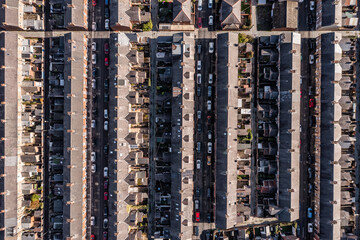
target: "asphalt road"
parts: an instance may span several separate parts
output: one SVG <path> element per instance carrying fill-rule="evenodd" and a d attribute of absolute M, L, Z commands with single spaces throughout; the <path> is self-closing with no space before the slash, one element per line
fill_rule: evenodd
<path fill-rule="evenodd" d="M 311 11 L 310 8 L 310 0 L 304 0 L 303 2 L 299 2 L 298 26 L 298 30 L 301 31 L 308 31 L 315 30 L 316 23 L 316 14 L 315 10 Z M 309 19 L 312 18 L 312 20 Z"/>
<path fill-rule="evenodd" d="M 303 37 L 302 41 L 302 45 L 301 54 L 302 52 L 301 73 L 302 78 L 301 89 L 302 92 L 301 97 L 301 118 L 300 122 L 302 131 L 300 135 L 301 139 L 301 143 L 300 158 L 301 159 L 300 166 L 301 175 L 300 176 L 300 189 L 303 191 L 300 191 L 300 216 L 302 216 L 299 221 L 300 225 L 301 233 L 301 237 L 304 239 L 310 239 L 313 237 L 307 233 L 307 224 L 312 220 L 307 217 L 307 210 L 309 207 L 313 208 L 312 202 L 313 190 L 309 193 L 309 184 L 313 184 L 313 179 L 310 179 L 308 173 L 308 168 L 311 168 L 312 172 L 312 178 L 314 175 L 314 167 L 309 159 L 309 155 L 311 155 L 311 147 L 312 141 L 308 139 L 312 136 L 311 128 L 309 125 L 310 112 L 309 105 L 309 87 L 314 83 L 312 78 L 315 68 L 315 64 L 309 64 L 309 54 L 314 54 L 314 49 L 310 49 L 309 44 L 309 39 Z"/>
<path fill-rule="evenodd" d="M 108 102 L 104 99 L 106 94 L 108 95 L 109 91 L 108 90 L 111 83 L 108 78 L 108 69 L 105 65 L 104 58 L 105 60 L 104 46 L 105 42 L 110 42 L 106 39 L 92 39 L 96 44 L 96 64 L 92 65 L 93 70 L 95 67 L 97 72 L 95 77 L 96 81 L 96 89 L 92 89 L 93 101 L 93 110 L 94 108 L 93 117 L 96 121 L 96 127 L 92 129 L 92 151 L 96 152 L 96 172 L 92 173 L 91 192 L 91 216 L 95 216 L 96 223 L 92 228 L 91 233 L 95 235 L 95 239 L 102 239 L 104 232 L 108 230 L 103 228 L 104 217 L 104 208 L 108 206 L 108 201 L 104 199 L 104 192 L 107 192 L 104 188 L 104 168 L 108 166 L 108 152 L 104 152 L 104 147 L 109 145 L 108 140 L 108 131 L 104 131 L 104 122 L 109 119 L 104 119 L 104 109 L 108 109 Z M 90 19 L 97 23 L 97 31 L 101 31 L 104 30 L 104 1 L 98 1 L 97 6 L 93 7 L 92 11 L 90 14 Z M 107 87 L 105 87 L 105 81 L 107 81 Z M 108 193 L 108 199 L 111 195 Z"/>
<path fill-rule="evenodd" d="M 210 41 L 215 41 L 205 38 L 201 38 L 196 41 L 196 54 L 195 56 L 196 64 L 199 59 L 201 62 L 201 70 L 196 70 L 195 79 L 197 79 L 197 74 L 201 73 L 201 84 L 196 83 L 195 91 L 196 95 L 195 100 L 196 103 L 195 108 L 195 150 L 198 141 L 201 143 L 201 150 L 199 154 L 196 150 L 195 156 L 196 158 L 195 165 L 194 200 L 199 200 L 199 210 L 195 209 L 194 211 L 200 211 L 200 222 L 196 223 L 194 215 L 195 226 L 199 226 L 199 234 L 204 233 L 200 236 L 205 236 L 204 231 L 213 228 L 214 216 L 214 153 L 214 113 L 215 75 L 213 75 L 213 83 L 209 85 L 208 81 L 210 73 L 214 73 L 215 67 L 215 54 L 210 54 L 208 46 Z M 210 100 L 212 104 L 212 111 L 207 111 L 207 101 Z M 208 153 L 208 142 L 212 142 L 212 152 Z M 207 165 L 207 157 L 211 156 L 211 164 Z M 200 169 L 197 168 L 197 160 L 201 160 Z M 200 193 L 200 197 L 196 197 L 196 190 L 198 189 Z M 201 118 L 198 120 L 198 110 L 201 114 Z M 209 98 L 209 87 L 211 86 L 211 95 Z M 201 45 L 201 53 L 198 52 L 199 45 Z M 208 136 L 209 130 L 211 134 L 211 140 Z M 198 93 L 198 87 L 200 90 L 200 96 Z M 210 117 L 210 122 L 207 118 Z"/>

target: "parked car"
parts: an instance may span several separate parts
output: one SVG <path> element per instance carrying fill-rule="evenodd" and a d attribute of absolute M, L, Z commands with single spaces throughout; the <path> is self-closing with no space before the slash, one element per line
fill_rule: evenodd
<path fill-rule="evenodd" d="M 194 201 L 195 205 L 195 210 L 198 210 L 199 208 L 199 200 L 196 200 Z"/>
<path fill-rule="evenodd" d="M 96 6 L 97 4 L 97 0 L 92 0 L 92 6 Z"/>
<path fill-rule="evenodd" d="M 107 131 L 108 131 L 108 121 L 104 121 L 104 130 Z"/>
<path fill-rule="evenodd" d="M 104 177 L 108 177 L 108 167 L 104 167 Z"/>
<path fill-rule="evenodd" d="M 92 41 L 91 46 L 92 51 L 96 51 L 96 42 L 93 42 Z"/>
<path fill-rule="evenodd" d="M 211 27 L 213 24 L 213 17 L 211 14 L 209 17 L 209 22 L 208 22 Z"/>
<path fill-rule="evenodd" d="M 309 100 L 309 108 L 313 108 L 314 106 L 314 100 L 315 99 L 311 98 Z"/>
<path fill-rule="evenodd" d="M 97 68 L 93 68 L 92 73 L 92 77 L 95 78 L 97 74 Z"/>
<path fill-rule="evenodd" d="M 197 125 L 197 129 L 199 133 L 202 131 L 201 123 L 198 123 Z"/>
<path fill-rule="evenodd" d="M 196 222 L 200 222 L 200 212 L 197 211 L 195 214 Z"/>
<path fill-rule="evenodd" d="M 90 222 L 92 227 L 93 226 L 96 224 L 96 220 L 95 216 L 91 216 Z"/>
<path fill-rule="evenodd" d="M 307 211 L 307 216 L 308 218 L 312 218 L 313 212 L 312 208 L 308 208 Z"/>
<path fill-rule="evenodd" d="M 209 76 L 208 83 L 211 84 L 213 83 L 213 74 L 209 74 Z"/>
<path fill-rule="evenodd" d="M 315 10 L 315 1 L 311 0 L 310 3 L 310 10 L 313 11 Z"/>
<path fill-rule="evenodd" d="M 94 128 L 96 127 L 96 120 L 92 120 L 91 123 L 91 127 Z"/>
<path fill-rule="evenodd" d="M 211 154 L 212 152 L 212 142 L 208 142 L 208 153 Z"/>
<path fill-rule="evenodd" d="M 200 72 L 201 68 L 201 60 L 198 60 L 197 63 L 197 70 L 199 70 Z"/>
<path fill-rule="evenodd" d="M 198 159 L 196 162 L 197 169 L 200 169 L 201 167 L 201 160 Z"/>
<path fill-rule="evenodd" d="M 109 185 L 109 179 L 105 179 L 104 182 L 104 190 L 107 190 Z"/>
<path fill-rule="evenodd" d="M 92 89 L 96 89 L 96 79 L 92 79 Z"/>
<path fill-rule="evenodd" d="M 308 168 L 308 178 L 311 179 L 312 177 L 312 172 L 311 168 Z M 311 160 L 311 155 L 310 158 Z"/>
<path fill-rule="evenodd" d="M 209 42 L 209 53 L 213 53 L 214 51 L 214 42 Z"/>
<path fill-rule="evenodd" d="M 208 139 L 210 140 L 212 137 L 212 133 L 210 129 L 208 132 Z"/>
<path fill-rule="evenodd" d="M 207 165 L 211 165 L 211 156 L 207 156 Z"/>
<path fill-rule="evenodd" d="M 91 162 L 95 162 L 96 160 L 96 152 L 91 152 Z"/>
<path fill-rule="evenodd" d="M 201 88 L 199 87 L 197 87 L 197 96 L 199 96 L 200 98 L 201 94 Z"/>
<path fill-rule="evenodd" d="M 197 152 L 200 153 L 201 149 L 201 143 L 199 142 L 197 142 Z"/>
<path fill-rule="evenodd" d="M 104 52 L 107 56 L 109 53 L 109 43 L 107 42 L 105 42 L 104 47 Z"/>
<path fill-rule="evenodd" d="M 208 86 L 208 97 L 210 98 L 212 95 L 212 86 Z"/>
<path fill-rule="evenodd" d="M 105 57 L 104 62 L 105 66 L 109 66 L 109 58 L 107 57 Z"/>
<path fill-rule="evenodd" d="M 105 29 L 108 30 L 109 30 L 109 19 L 105 19 Z"/>
<path fill-rule="evenodd" d="M 103 228 L 106 229 L 108 228 L 108 220 L 106 217 L 103 221 Z"/>
<path fill-rule="evenodd" d="M 201 11 L 202 9 L 202 0 L 198 0 L 198 11 Z"/>
<path fill-rule="evenodd" d="M 96 22 L 92 22 L 92 30 L 95 31 L 96 31 L 97 27 L 97 26 Z"/>
<path fill-rule="evenodd" d="M 195 195 L 196 197 L 200 197 L 200 189 L 198 188 L 196 188 Z"/>
<path fill-rule="evenodd" d="M 212 222 L 211 221 L 211 213 L 208 213 L 207 216 L 208 223 Z"/>
<path fill-rule="evenodd" d="M 90 240 L 95 240 L 95 236 L 96 235 L 92 234 Z"/>
<path fill-rule="evenodd" d="M 201 111 L 197 111 L 197 118 L 200 119 L 201 119 Z"/>
<path fill-rule="evenodd" d="M 309 62 L 310 64 L 314 64 L 315 59 L 314 55 L 310 54 L 309 57 Z"/>
<path fill-rule="evenodd" d="M 311 233 L 313 232 L 313 224 L 312 223 L 308 223 L 308 232 Z"/>
<path fill-rule="evenodd" d="M 105 9 L 104 15 L 105 19 L 109 19 L 110 15 L 110 10 L 107 6 Z"/>
<path fill-rule="evenodd" d="M 91 172 L 94 173 L 96 172 L 96 166 L 97 165 L 93 164 L 91 166 Z"/>
<path fill-rule="evenodd" d="M 211 102 L 209 99 L 207 102 L 207 110 L 210 111 L 211 111 Z"/>
<path fill-rule="evenodd" d="M 202 27 L 202 18 L 200 17 L 198 17 L 198 28 L 201 29 Z"/>
<path fill-rule="evenodd" d="M 108 116 L 108 109 L 104 109 L 104 118 L 106 118 L 107 120 Z"/>
<path fill-rule="evenodd" d="M 104 218 L 107 218 L 108 216 L 108 208 L 105 204 L 103 211 Z"/>
<path fill-rule="evenodd" d="M 312 190 L 313 188 L 311 183 L 309 183 L 308 186 L 308 193 L 311 194 L 312 192 Z"/>
<path fill-rule="evenodd" d="M 199 72 L 197 75 L 197 84 L 201 84 L 201 75 Z"/>
<path fill-rule="evenodd" d="M 202 53 L 201 52 L 201 46 L 203 46 L 199 44 L 198 46 L 197 44 L 198 54 Z"/>
<path fill-rule="evenodd" d="M 96 59 L 97 57 L 95 53 L 93 53 L 92 56 L 92 64 L 96 64 Z"/>
<path fill-rule="evenodd" d="M 105 231 L 103 233 L 103 240 L 107 240 L 108 238 L 108 233 L 109 232 Z"/>
<path fill-rule="evenodd" d="M 104 200 L 108 200 L 108 192 L 104 192 Z"/>
<path fill-rule="evenodd" d="M 208 3 L 208 8 L 211 9 L 213 5 L 213 0 L 209 0 Z"/>
<path fill-rule="evenodd" d="M 313 18 L 311 14 L 308 14 L 307 19 L 307 21 L 308 25 L 312 25 L 313 23 Z"/>

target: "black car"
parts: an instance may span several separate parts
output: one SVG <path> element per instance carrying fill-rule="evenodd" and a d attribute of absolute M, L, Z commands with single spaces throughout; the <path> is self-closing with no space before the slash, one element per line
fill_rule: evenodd
<path fill-rule="evenodd" d="M 108 90 L 109 89 L 109 85 L 108 80 L 105 80 L 104 85 L 105 90 Z"/>
<path fill-rule="evenodd" d="M 202 128 L 201 129 L 201 124 L 199 122 L 197 126 L 198 126 L 198 132 L 201 132 Z"/>
<path fill-rule="evenodd" d="M 201 88 L 199 87 L 197 87 L 197 95 L 200 96 L 201 96 Z"/>
<path fill-rule="evenodd" d="M 109 101 L 109 95 L 110 94 L 106 93 L 104 95 L 104 101 L 107 102 Z"/>
<path fill-rule="evenodd" d="M 211 221 L 211 213 L 208 213 L 207 218 L 209 224 Z"/>
<path fill-rule="evenodd" d="M 109 151 L 108 146 L 109 145 L 104 145 L 104 154 L 108 155 L 106 154 L 108 154 L 108 149 Z"/>
<path fill-rule="evenodd" d="M 110 12 L 109 8 L 105 8 L 105 18 L 108 19 L 109 19 L 110 13 Z"/>
<path fill-rule="evenodd" d="M 107 218 L 108 216 L 108 207 L 106 206 L 104 206 L 104 211 L 103 215 L 104 213 L 104 218 Z"/>
<path fill-rule="evenodd" d="M 97 74 L 97 70 L 95 67 L 92 71 L 92 77 L 95 78 Z"/>
<path fill-rule="evenodd" d="M 200 197 L 200 189 L 198 188 L 196 188 L 195 196 L 198 197 Z"/>

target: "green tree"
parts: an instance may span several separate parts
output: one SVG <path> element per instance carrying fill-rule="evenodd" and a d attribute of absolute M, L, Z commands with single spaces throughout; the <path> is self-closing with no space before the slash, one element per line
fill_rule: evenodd
<path fill-rule="evenodd" d="M 143 24 L 142 29 L 144 31 L 151 31 L 153 27 L 153 25 L 151 19 L 149 22 Z"/>

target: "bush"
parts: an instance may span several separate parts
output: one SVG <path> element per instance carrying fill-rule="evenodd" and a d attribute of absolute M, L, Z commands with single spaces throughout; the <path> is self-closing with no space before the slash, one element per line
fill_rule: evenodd
<path fill-rule="evenodd" d="M 151 31 L 153 27 L 153 25 L 151 19 L 149 22 L 143 24 L 142 29 L 144 31 Z"/>

